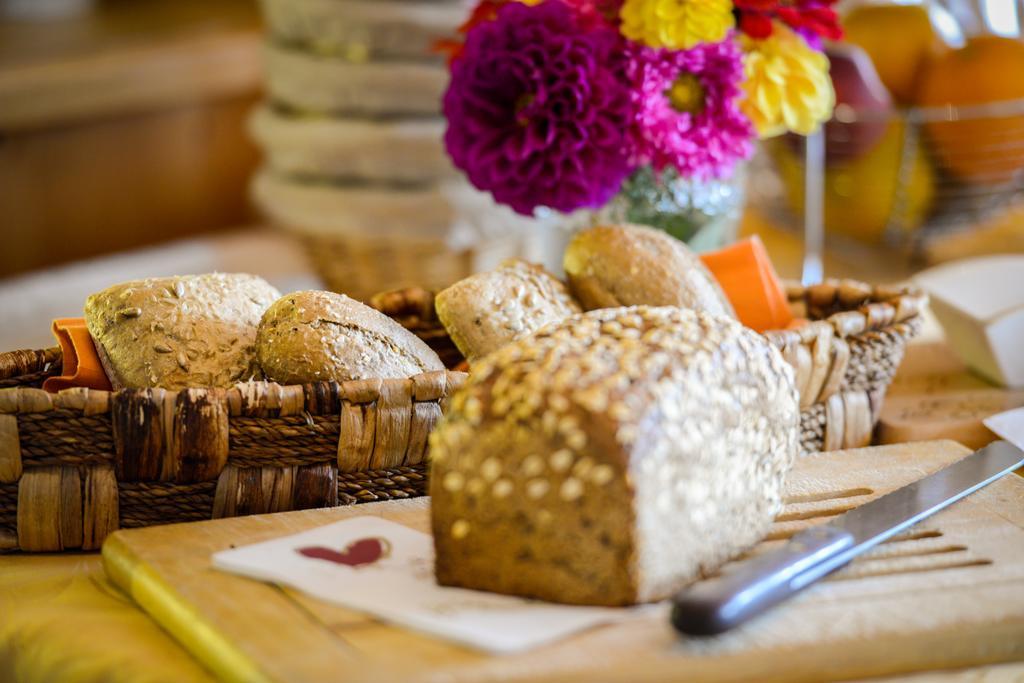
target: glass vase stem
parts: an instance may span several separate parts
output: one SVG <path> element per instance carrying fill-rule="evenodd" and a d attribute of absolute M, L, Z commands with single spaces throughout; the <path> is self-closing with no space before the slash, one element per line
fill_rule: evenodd
<path fill-rule="evenodd" d="M 823 131 L 819 131 L 805 138 L 804 215 L 804 248 L 801 280 L 804 285 L 819 284 L 823 280 L 824 222 L 824 195 L 825 151 Z"/>

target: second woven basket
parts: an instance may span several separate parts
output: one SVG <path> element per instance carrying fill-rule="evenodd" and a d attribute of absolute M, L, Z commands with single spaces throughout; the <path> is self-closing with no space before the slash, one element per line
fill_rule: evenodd
<path fill-rule="evenodd" d="M 801 448 L 804 453 L 868 446 L 887 389 L 903 357 L 907 341 L 919 332 L 922 322 L 921 313 L 928 301 L 925 295 L 911 287 L 872 286 L 852 280 L 831 280 L 809 287 L 794 284 L 787 286 L 787 298 L 795 316 L 810 321 L 798 329 L 767 332 L 765 336 L 779 349 L 795 371 L 801 406 Z M 457 367 L 463 359 L 438 320 L 434 309 L 432 292 L 422 288 L 406 288 L 376 295 L 370 303 L 416 334 L 436 350 L 448 367 Z"/>

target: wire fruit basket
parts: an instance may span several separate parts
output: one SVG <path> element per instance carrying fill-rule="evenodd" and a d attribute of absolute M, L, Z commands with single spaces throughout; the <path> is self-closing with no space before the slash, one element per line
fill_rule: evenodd
<path fill-rule="evenodd" d="M 857 110 L 840 104 L 824 132 L 803 140 L 786 136 L 765 141 L 754 165 L 749 191 L 751 201 L 764 215 L 782 225 L 797 225 L 804 229 L 811 262 L 822 241 L 822 228 L 837 245 L 864 243 L 899 252 L 910 261 L 929 261 L 931 248 L 954 234 L 997 224 L 1015 209 L 1024 210 L 1024 98 L 966 106 L 911 107 L 887 112 Z M 850 151 L 855 144 L 863 148 L 854 153 Z"/>

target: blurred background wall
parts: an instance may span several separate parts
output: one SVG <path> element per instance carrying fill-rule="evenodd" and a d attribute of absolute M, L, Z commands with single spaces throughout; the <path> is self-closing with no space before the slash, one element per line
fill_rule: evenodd
<path fill-rule="evenodd" d="M 262 75 L 259 11 L 254 0 L 98 0 L 93 3 L 57 0 L 51 12 L 49 0 L 0 0 L 0 278 L 60 263 L 241 225 L 253 220 L 245 189 L 259 156 L 245 133 L 245 117 L 260 95 Z"/>

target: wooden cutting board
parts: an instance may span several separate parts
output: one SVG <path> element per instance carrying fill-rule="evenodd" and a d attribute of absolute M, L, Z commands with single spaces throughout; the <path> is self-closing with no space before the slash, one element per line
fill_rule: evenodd
<path fill-rule="evenodd" d="M 1010 475 L 885 544 L 797 598 L 740 629 L 712 639 L 681 639 L 670 629 L 663 609 L 520 655 L 488 656 L 427 636 L 395 628 L 353 611 L 317 602 L 298 593 L 212 570 L 208 559 L 215 551 L 281 536 L 356 515 L 377 515 L 424 531 L 428 529 L 428 501 L 423 499 L 120 531 L 109 538 L 102 551 L 109 576 L 214 673 L 229 680 L 422 682 L 545 681 L 775 680 L 784 681 L 838 680 L 922 670 L 943 669 L 1024 659 L 1024 479 Z M 969 452 L 952 441 L 884 446 L 802 458 L 788 481 L 786 506 L 766 541 L 754 553 L 779 545 L 786 537 L 955 462 Z"/>

